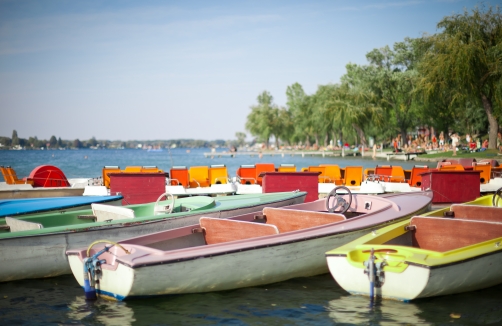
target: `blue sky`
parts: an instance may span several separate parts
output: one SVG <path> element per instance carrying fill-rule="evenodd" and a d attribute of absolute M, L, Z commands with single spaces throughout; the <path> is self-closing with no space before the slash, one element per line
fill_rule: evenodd
<path fill-rule="evenodd" d="M 424 33 L 435 33 L 437 23 L 445 16 L 474 8 L 479 1 L 384 1 L 334 1 L 122 1 L 0 0 L 0 136 L 11 137 L 14 128 L 22 139 L 34 136 L 47 140 L 53 135 L 69 140 L 77 139 L 144 140 L 189 138 L 198 139 L 235 139 L 235 132 L 245 132 L 246 118 L 260 93 L 266 89 L 272 94 L 277 105 L 286 106 L 286 87 L 298 81 L 310 95 L 315 92 L 319 84 L 338 83 L 347 63 L 366 64 L 366 52 L 401 41 L 406 37 L 419 37 Z M 485 1 L 485 6 L 498 2 Z"/>

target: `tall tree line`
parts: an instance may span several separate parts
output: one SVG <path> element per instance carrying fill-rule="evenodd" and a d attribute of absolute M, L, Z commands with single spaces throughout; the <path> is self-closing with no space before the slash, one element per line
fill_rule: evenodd
<path fill-rule="evenodd" d="M 418 126 L 427 126 L 446 133 L 453 130 L 480 135 L 488 134 L 490 148 L 496 148 L 497 136 L 502 119 L 502 15 L 499 7 L 481 7 L 443 18 L 437 25 L 439 32 L 433 35 L 424 35 L 417 39 L 407 38 L 390 46 L 372 50 L 366 54 L 367 65 L 348 64 L 339 84 L 320 85 L 314 94 L 306 94 L 299 82 L 288 86 L 286 92 L 287 100 L 286 107 L 280 107 L 274 103 L 272 95 L 267 90 L 259 94 L 256 105 L 251 106 L 251 111 L 247 117 L 246 130 L 269 146 L 270 137 L 274 137 L 278 148 L 279 140 L 287 144 L 300 143 L 307 145 L 327 146 L 332 141 L 349 139 L 354 143 L 367 145 L 368 136 L 380 141 L 389 141 L 398 135 L 403 139 Z"/>

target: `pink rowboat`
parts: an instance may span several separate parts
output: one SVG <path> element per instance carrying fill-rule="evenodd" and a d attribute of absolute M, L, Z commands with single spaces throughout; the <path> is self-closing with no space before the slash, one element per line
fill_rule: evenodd
<path fill-rule="evenodd" d="M 274 283 L 297 277 L 312 276 L 329 272 L 324 255 L 326 251 L 347 243 L 377 228 L 406 219 L 429 210 L 433 194 L 428 191 L 375 196 L 352 194 L 344 187 L 338 187 L 326 198 L 311 202 L 278 208 L 266 207 L 261 212 L 235 216 L 225 220 L 206 217 L 201 217 L 198 224 L 123 240 L 111 246 L 105 244 L 109 241 L 94 242 L 87 248 L 68 250 L 67 254 L 71 269 L 79 284 L 85 288 L 87 298 L 92 298 L 96 294 L 103 297 L 118 300 L 147 296 L 218 291 Z M 343 194 L 338 192 L 343 188 Z"/>

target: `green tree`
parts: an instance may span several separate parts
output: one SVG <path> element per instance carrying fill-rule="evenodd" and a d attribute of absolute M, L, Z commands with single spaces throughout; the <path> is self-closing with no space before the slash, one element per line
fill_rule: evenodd
<path fill-rule="evenodd" d="M 246 134 L 243 132 L 236 132 L 235 135 L 237 139 L 237 142 L 238 146 L 244 146 L 245 144 Z"/>
<path fill-rule="evenodd" d="M 489 148 L 495 148 L 499 124 L 497 119 L 502 103 L 502 16 L 499 7 L 486 9 L 476 7 L 470 14 L 466 9 L 463 14 L 456 14 L 443 18 L 436 26 L 443 31 L 431 36 L 425 36 L 421 39 L 427 47 L 423 59 L 417 68 L 422 75 L 419 85 L 420 89 L 428 96 L 436 97 L 442 93 L 451 93 L 449 107 L 456 107 L 463 106 L 469 101 L 477 101 L 484 111 L 489 123 Z"/>
<path fill-rule="evenodd" d="M 73 147 L 76 148 L 82 148 L 83 146 L 80 140 L 79 139 L 75 139 L 73 142 Z"/>
<path fill-rule="evenodd" d="M 277 123 L 278 109 L 273 103 L 273 97 L 269 92 L 263 91 L 257 98 L 258 104 L 251 107 L 251 113 L 248 114 L 246 124 L 246 129 L 253 135 L 258 137 L 266 143 L 266 147 L 269 148 L 269 143 L 271 135 L 278 137 Z"/>
<path fill-rule="evenodd" d="M 57 146 L 57 140 L 55 136 L 54 135 L 52 136 L 51 137 L 49 141 L 49 144 L 51 148 L 56 148 Z"/>
<path fill-rule="evenodd" d="M 366 103 L 369 98 L 377 106 L 383 109 L 382 117 L 386 122 L 387 133 L 393 134 L 399 132 L 404 140 L 408 130 L 417 126 L 417 120 L 419 108 L 418 102 L 414 101 L 415 97 L 413 92 L 418 76 L 416 69 L 416 64 L 418 60 L 418 42 L 412 39 L 406 38 L 404 42 L 396 42 L 392 50 L 388 46 L 370 51 L 366 56 L 370 64 L 366 66 L 360 66 L 352 64 L 347 65 L 347 74 L 342 78 L 343 82 L 348 83 L 359 95 L 359 103 Z"/>
<path fill-rule="evenodd" d="M 89 144 L 87 145 L 93 147 L 97 146 L 98 143 L 95 137 L 93 136 L 92 138 L 88 140 L 87 144 Z"/>
<path fill-rule="evenodd" d="M 14 146 L 19 145 L 19 140 L 18 135 L 16 130 L 13 130 L 11 141 L 11 145 Z"/>
<path fill-rule="evenodd" d="M 313 114 L 313 102 L 312 97 L 307 95 L 299 83 L 288 86 L 286 91 L 288 111 L 290 111 L 295 130 L 294 134 L 294 138 L 304 141 L 306 146 L 310 147 L 310 138 L 313 133 L 313 125 L 314 121 Z"/>

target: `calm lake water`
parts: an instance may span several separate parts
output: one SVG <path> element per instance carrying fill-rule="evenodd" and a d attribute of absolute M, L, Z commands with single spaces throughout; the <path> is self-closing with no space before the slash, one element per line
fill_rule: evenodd
<path fill-rule="evenodd" d="M 369 299 L 365 297 L 351 296 L 339 287 L 330 275 L 326 274 L 314 277 L 294 279 L 276 284 L 214 293 L 167 296 L 123 302 L 112 302 L 104 300 L 86 303 L 83 291 L 71 275 L 45 279 L 0 283 L 0 325 L 329 325 L 334 324 L 357 325 L 394 325 L 398 324 L 417 325 L 502 325 L 502 285 L 475 292 L 419 300 L 411 303 L 406 303 L 383 300 L 370 305 Z M 0 165 L 11 165 L 20 177 L 26 176 L 37 166 L 47 164 L 58 166 L 69 178 L 100 176 L 102 167 L 106 165 L 117 165 L 123 168 L 129 165 L 154 165 L 167 171 L 173 165 L 193 166 L 197 165 L 226 164 L 230 175 L 234 176 L 239 165 L 261 162 L 296 164 L 297 168 L 324 163 L 338 164 L 343 167 L 349 165 L 360 165 L 371 168 L 379 164 L 397 164 L 410 169 L 414 162 L 376 160 L 357 158 L 329 158 L 273 155 L 262 157 L 238 156 L 234 158 L 203 158 L 207 149 L 175 149 L 170 151 L 150 152 L 139 150 L 83 150 L 61 151 L 0 151 Z"/>

